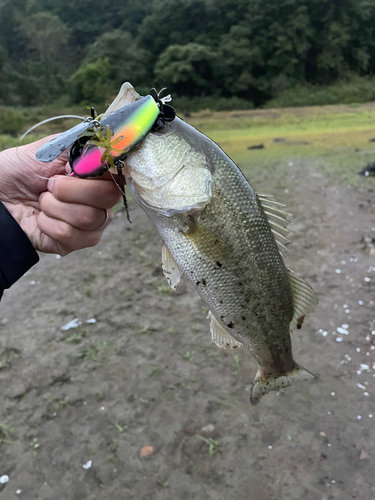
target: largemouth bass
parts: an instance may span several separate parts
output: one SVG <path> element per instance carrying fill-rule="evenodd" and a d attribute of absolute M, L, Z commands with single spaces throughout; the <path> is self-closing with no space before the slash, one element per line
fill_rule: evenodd
<path fill-rule="evenodd" d="M 318 298 L 310 286 L 286 267 L 280 249 L 287 239 L 288 216 L 271 196 L 257 194 L 236 165 L 214 142 L 181 119 L 177 118 L 157 131 L 150 132 L 138 148 L 127 157 L 124 171 L 127 183 L 134 197 L 156 227 L 163 241 L 162 260 L 163 271 L 171 287 L 175 289 L 183 273 L 188 278 L 210 310 L 210 329 L 213 342 L 221 348 L 247 347 L 259 366 L 251 392 L 250 401 L 254 405 L 268 392 L 292 385 L 295 381 L 314 379 L 314 375 L 296 363 L 293 359 L 290 334 L 293 330 L 301 328 L 305 316 L 315 310 Z M 126 92 L 129 102 L 140 97 L 130 86 Z"/>
<path fill-rule="evenodd" d="M 288 238 L 288 215 L 272 196 L 257 194 L 236 165 L 214 142 L 178 117 L 153 128 L 137 147 L 128 154 L 123 169 L 127 183 L 134 197 L 156 227 L 163 241 L 162 256 L 163 271 L 171 287 L 175 289 L 183 274 L 187 277 L 209 308 L 210 328 L 213 343 L 222 348 L 247 347 L 257 361 L 258 369 L 251 391 L 250 400 L 254 406 L 268 392 L 292 385 L 295 381 L 313 379 L 314 375 L 296 363 L 293 358 L 290 333 L 301 327 L 306 315 L 313 312 L 318 302 L 317 296 L 309 285 L 286 267 L 281 253 Z M 128 82 L 107 112 L 116 110 L 141 99 Z"/>

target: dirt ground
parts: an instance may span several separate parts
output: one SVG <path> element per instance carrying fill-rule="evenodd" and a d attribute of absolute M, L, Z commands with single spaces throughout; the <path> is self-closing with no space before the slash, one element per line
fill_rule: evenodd
<path fill-rule="evenodd" d="M 247 350 L 221 351 L 211 342 L 206 307 L 186 281 L 173 293 L 161 273 L 160 239 L 140 209 L 132 205 L 132 226 L 120 211 L 98 246 L 61 259 L 48 255 L 4 295 L 0 310 L 0 475 L 10 476 L 0 492 L 0 500 L 22 499 L 59 500 L 176 500 L 368 500 L 375 497 L 375 255 L 364 252 L 362 237 L 375 238 L 375 178 L 363 178 L 354 186 L 337 181 L 329 171 L 328 159 L 307 159 L 277 162 L 266 170 L 259 167 L 245 173 L 257 191 L 273 194 L 294 214 L 293 237 L 287 257 L 288 266 L 311 283 L 321 300 L 317 311 L 293 337 L 294 359 L 320 377 L 316 382 L 305 382 L 280 392 L 267 395 L 256 408 L 249 404 L 250 385 L 257 369 Z M 77 317 L 82 325 L 64 332 L 59 328 Z"/>

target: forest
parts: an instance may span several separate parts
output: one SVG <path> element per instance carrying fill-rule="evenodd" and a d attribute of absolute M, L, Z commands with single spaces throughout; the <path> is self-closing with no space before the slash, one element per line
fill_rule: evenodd
<path fill-rule="evenodd" d="M 121 83 L 128 80 L 141 92 L 147 92 L 152 87 L 166 87 L 188 107 L 188 103 L 223 103 L 224 108 L 249 108 L 273 105 L 322 104 L 341 102 L 361 102 L 375 99 L 373 77 L 375 66 L 375 2 L 370 0 L 127 0 L 119 2 L 106 0 L 1 0 L 0 13 L 0 104 L 12 106 L 38 106 L 57 102 L 63 105 L 78 103 L 103 103 L 116 93 Z"/>

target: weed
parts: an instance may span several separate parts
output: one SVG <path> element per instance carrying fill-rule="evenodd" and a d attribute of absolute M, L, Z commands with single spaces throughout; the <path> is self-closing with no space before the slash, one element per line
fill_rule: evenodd
<path fill-rule="evenodd" d="M 79 358 L 82 358 L 83 361 L 95 361 L 97 360 L 96 355 L 96 350 L 93 348 L 88 348 L 83 351 L 76 354 L 75 356 Z"/>
<path fill-rule="evenodd" d="M 209 310 L 210 309 L 206 306 L 202 306 L 202 313 L 206 315 L 208 314 Z"/>
<path fill-rule="evenodd" d="M 239 367 L 240 369 L 240 364 L 238 355 L 234 355 L 233 358 L 233 363 L 235 370 L 232 374 L 234 375 L 238 375 Z"/>
<path fill-rule="evenodd" d="M 92 290 L 89 288 L 88 288 L 85 293 L 86 297 L 91 298 L 92 296 Z"/>
<path fill-rule="evenodd" d="M 149 333 L 150 331 L 149 327 L 147 326 L 143 326 L 145 327 L 141 327 L 139 330 L 140 333 Z"/>
<path fill-rule="evenodd" d="M 172 289 L 167 285 L 158 285 L 158 287 L 157 288 L 160 293 L 170 294 L 172 293 Z"/>
<path fill-rule="evenodd" d="M 195 351 L 186 351 L 185 353 L 181 354 L 180 355 L 185 359 L 188 361 L 191 361 L 194 355 L 195 355 Z"/>
<path fill-rule="evenodd" d="M 10 439 L 10 438 L 14 431 L 8 425 L 0 423 L 0 444 L 3 443 L 11 444 L 12 442 Z"/>
<path fill-rule="evenodd" d="M 67 342 L 77 344 L 81 342 L 82 338 L 82 336 L 80 334 L 74 333 L 66 339 Z"/>
<path fill-rule="evenodd" d="M 149 376 L 152 376 L 156 374 L 161 372 L 162 371 L 162 367 L 158 366 L 151 366 L 149 372 Z"/>
<path fill-rule="evenodd" d="M 220 450 L 220 442 L 217 440 L 212 439 L 214 438 L 206 438 L 200 435 L 195 436 L 205 442 L 208 446 L 208 453 L 210 458 L 216 453 Z"/>
<path fill-rule="evenodd" d="M 97 350 L 99 353 L 105 351 L 107 351 L 109 349 L 109 345 L 107 341 L 103 340 L 102 341 L 101 340 L 97 346 Z"/>
<path fill-rule="evenodd" d="M 147 399 L 143 399 L 141 398 L 139 399 L 143 404 L 148 405 L 149 404 L 149 400 Z"/>
<path fill-rule="evenodd" d="M 62 409 L 69 405 L 69 401 L 68 397 L 64 397 L 66 398 L 57 401 L 57 409 Z"/>
<path fill-rule="evenodd" d="M 127 425 L 121 426 L 116 422 L 112 421 L 111 422 L 118 432 L 122 433 L 123 431 L 127 429 Z"/>
<path fill-rule="evenodd" d="M 2 370 L 4 366 L 2 362 L 0 362 L 0 372 Z"/>

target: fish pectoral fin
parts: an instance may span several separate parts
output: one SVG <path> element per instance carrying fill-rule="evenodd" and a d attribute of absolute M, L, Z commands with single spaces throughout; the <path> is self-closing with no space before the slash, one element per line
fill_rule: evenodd
<path fill-rule="evenodd" d="M 210 327 L 211 336 L 212 340 L 218 347 L 223 349 L 232 348 L 242 347 L 244 345 L 235 339 L 228 333 L 224 329 L 219 323 L 218 321 L 210 311 L 208 318 L 211 318 Z"/>
<path fill-rule="evenodd" d="M 293 317 L 290 323 L 290 332 L 293 332 L 296 328 L 300 329 L 304 320 L 306 315 L 314 312 L 319 302 L 319 300 L 315 292 L 307 282 L 301 278 L 295 275 L 291 269 L 287 268 L 290 283 L 292 291 L 294 311 Z"/>
<path fill-rule="evenodd" d="M 258 371 L 251 389 L 250 401 L 253 406 L 257 405 L 262 397 L 264 395 L 272 391 L 276 391 L 282 388 L 290 386 L 296 382 L 302 380 L 312 380 L 317 378 L 316 376 L 304 368 L 296 364 L 294 368 L 290 372 L 276 378 L 265 378 L 259 370 Z"/>
<path fill-rule="evenodd" d="M 177 286 L 180 281 L 182 274 L 175 261 L 171 253 L 164 243 L 162 249 L 162 267 L 164 275 L 172 289 L 175 290 Z"/>
<path fill-rule="evenodd" d="M 194 219 L 187 232 L 183 231 L 184 235 L 196 249 L 197 253 L 212 263 L 221 267 L 226 260 L 226 257 L 230 255 L 230 247 L 214 233 L 202 225 Z"/>
<path fill-rule="evenodd" d="M 290 242 L 289 237 L 292 233 L 287 228 L 291 221 L 292 215 L 281 209 L 286 206 L 275 201 L 272 195 L 261 194 L 257 194 L 258 198 L 267 217 L 268 221 L 281 255 L 283 255 L 283 251 L 287 250 L 285 245 L 286 245 Z"/>

